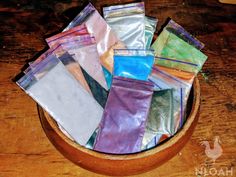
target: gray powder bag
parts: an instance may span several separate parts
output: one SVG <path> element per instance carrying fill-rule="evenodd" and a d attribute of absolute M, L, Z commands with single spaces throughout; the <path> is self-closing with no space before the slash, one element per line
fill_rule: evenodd
<path fill-rule="evenodd" d="M 162 135 L 166 137 L 170 137 L 172 134 L 172 130 L 174 129 L 173 114 L 173 90 L 171 89 L 164 89 L 166 90 L 155 91 L 152 98 L 151 105 L 149 112 L 148 120 L 147 121 L 144 136 L 142 142 L 142 150 L 146 149 L 147 148 L 149 143 L 158 135 Z M 159 142 L 158 140 L 157 143 Z"/>
<path fill-rule="evenodd" d="M 37 67 L 30 71 L 20 79 L 17 82 L 18 85 L 42 107 L 54 118 L 77 143 L 84 146 L 97 128 L 100 121 L 103 113 L 103 109 L 94 99 L 79 83 L 69 72 L 61 62 L 54 56 L 50 56 L 44 60 Z"/>
<path fill-rule="evenodd" d="M 122 41 L 123 41 L 128 48 L 132 48 L 143 49 L 146 47 L 145 40 L 145 11 L 144 2 L 139 2 L 141 3 L 133 3 L 122 5 L 118 5 L 106 7 L 103 8 L 103 14 L 106 21 L 109 25 L 115 32 L 120 39 Z"/>
<path fill-rule="evenodd" d="M 171 126 L 173 129 L 169 131 L 173 135 L 182 127 L 186 116 L 185 112 L 188 98 L 191 88 L 192 85 L 181 80 L 173 76 L 159 68 L 155 67 L 153 67 L 152 73 L 149 77 L 149 81 L 153 82 L 156 90 L 173 89 L 173 112 L 174 126 Z"/>

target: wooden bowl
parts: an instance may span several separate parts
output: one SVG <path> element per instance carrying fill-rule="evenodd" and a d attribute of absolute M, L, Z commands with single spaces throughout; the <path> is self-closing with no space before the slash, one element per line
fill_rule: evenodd
<path fill-rule="evenodd" d="M 196 78 L 193 85 L 189 99 L 188 104 L 187 110 L 189 110 L 188 117 L 186 122 L 181 130 L 174 136 L 168 140 L 154 148 L 146 151 L 134 154 L 126 155 L 113 155 L 96 152 L 85 148 L 79 145 L 72 141 L 63 134 L 58 127 L 56 122 L 50 117 L 48 113 L 38 106 L 38 109 L 42 126 L 47 136 L 54 146 L 67 158 L 79 166 L 91 171 L 102 174 L 115 176 L 132 175 L 137 174 L 148 171 L 162 164 L 170 159 L 174 156 L 183 148 L 186 143 L 190 138 L 197 123 L 199 115 L 200 97 L 200 87 L 198 79 Z"/>

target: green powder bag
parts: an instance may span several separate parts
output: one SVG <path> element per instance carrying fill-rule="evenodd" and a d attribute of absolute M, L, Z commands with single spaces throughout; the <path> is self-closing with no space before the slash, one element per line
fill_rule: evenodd
<path fill-rule="evenodd" d="M 191 72 L 197 74 L 201 69 L 207 58 L 207 56 L 202 53 L 202 52 L 186 42 L 174 34 L 164 29 L 159 36 L 152 46 L 155 52 L 155 58 L 156 56 L 155 64 L 157 64 L 161 66 L 165 66 L 165 67 L 178 69 L 184 71 Z"/>

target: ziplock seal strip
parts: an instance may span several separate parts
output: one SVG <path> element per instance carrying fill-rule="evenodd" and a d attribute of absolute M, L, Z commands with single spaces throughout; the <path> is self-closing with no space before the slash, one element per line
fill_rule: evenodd
<path fill-rule="evenodd" d="M 192 65 L 193 66 L 198 67 L 198 64 L 193 63 L 189 62 L 182 61 L 175 59 L 168 58 L 164 57 L 155 56 L 156 60 L 157 59 L 167 60 L 180 63 L 188 65 Z"/>
<path fill-rule="evenodd" d="M 58 37 L 52 40 L 49 40 L 48 43 L 54 42 L 55 41 L 64 37 L 72 34 L 77 32 L 82 31 L 88 28 L 84 27 L 75 31 L 73 31 L 69 33 Z"/>

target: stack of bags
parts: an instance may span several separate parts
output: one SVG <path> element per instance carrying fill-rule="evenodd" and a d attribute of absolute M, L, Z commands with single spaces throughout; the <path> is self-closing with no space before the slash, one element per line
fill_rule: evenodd
<path fill-rule="evenodd" d="M 18 85 L 51 115 L 61 129 L 68 137 L 82 146 L 102 152 L 116 154 L 123 154 L 134 153 L 154 147 L 162 141 L 174 135 L 183 125 L 186 119 L 186 108 L 187 102 L 194 78 L 202 67 L 207 58 L 200 50 L 205 46 L 193 37 L 180 26 L 171 19 L 167 25 L 160 34 L 151 47 L 153 35 L 156 29 L 157 19 L 146 17 L 144 2 L 112 6 L 103 8 L 104 20 L 92 4 L 88 4 L 62 32 L 46 39 L 50 48 L 36 60 L 24 71 L 24 76 L 17 81 Z"/>

